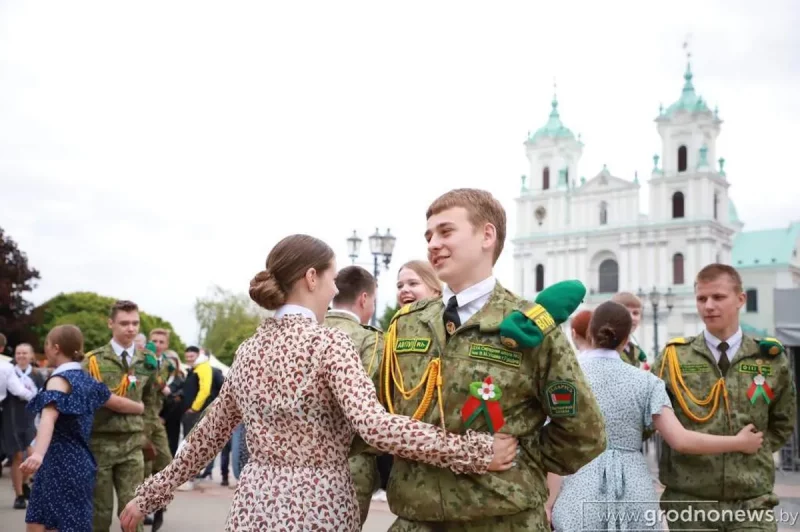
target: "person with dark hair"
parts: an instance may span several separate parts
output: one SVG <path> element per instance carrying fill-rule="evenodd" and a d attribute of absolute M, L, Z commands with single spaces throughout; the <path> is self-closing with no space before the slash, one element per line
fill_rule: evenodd
<path fill-rule="evenodd" d="M 661 530 L 664 524 L 653 519 L 658 513 L 658 502 L 646 458 L 641 451 L 642 434 L 651 426 L 655 427 L 670 446 L 686 455 L 733 453 L 757 453 L 763 441 L 763 432 L 756 432 L 753 424 L 745 425 L 736 436 L 716 436 L 686 430 L 677 419 L 662 380 L 623 361 L 621 357 L 630 335 L 632 320 L 629 310 L 619 303 L 608 301 L 598 306 L 593 312 L 589 327 L 589 337 L 592 348 L 581 355 L 580 364 L 601 407 L 606 423 L 607 448 L 602 454 L 574 474 L 563 478 L 552 474 L 548 476 L 550 495 L 547 504 L 554 529 L 559 532 L 571 532 L 579 530 Z M 618 516 L 608 522 L 609 516 Z"/>
<path fill-rule="evenodd" d="M 142 450 L 150 444 L 144 437 L 145 420 L 142 414 L 122 414 L 106 409 L 99 409 L 95 415 L 90 442 L 91 450 L 97 461 L 98 468 L 94 494 L 93 532 L 106 532 L 110 530 L 114 505 L 114 492 L 116 491 L 118 512 L 133 498 L 134 490 L 144 477 L 144 458 Z M 82 363 L 83 369 L 98 381 L 105 383 L 114 394 L 144 403 L 145 411 L 153 407 L 155 386 L 157 365 L 154 353 L 136 348 L 134 341 L 140 327 L 139 307 L 132 301 L 119 300 L 112 306 L 107 324 L 112 334 L 110 342 L 88 353 Z"/>
<path fill-rule="evenodd" d="M 337 294 L 335 257 L 329 245 L 308 235 L 292 235 L 279 242 L 269 253 L 265 269 L 250 282 L 250 298 L 275 314 L 264 320 L 253 336 L 240 345 L 222 391 L 184 443 L 184 448 L 166 469 L 144 481 L 119 520 L 125 532 L 132 530 L 146 514 L 169 503 L 175 489 L 198 471 L 225 445 L 235 427 L 243 420 L 246 425 L 252 458 L 235 491 L 225 531 L 264 530 L 332 530 L 354 532 L 360 529 L 359 511 L 347 459 L 355 433 L 375 449 L 418 460 L 461 473 L 484 473 L 490 470 L 510 470 L 516 455 L 516 438 L 505 434 L 493 435 L 469 431 L 459 435 L 446 432 L 435 426 L 386 412 L 377 400 L 376 391 L 349 336 L 339 330 L 321 325 L 332 298 Z"/>
<path fill-rule="evenodd" d="M 652 372 L 663 380 L 680 422 L 685 428 L 709 434 L 732 434 L 743 426 L 753 424 L 765 433 L 765 445 L 753 456 L 732 455 L 688 457 L 668 441 L 660 458 L 659 477 L 665 488 L 662 498 L 662 510 L 683 513 L 686 508 L 707 511 L 713 509 L 728 513 L 744 507 L 755 512 L 737 523 L 737 529 L 765 532 L 777 531 L 777 520 L 763 520 L 758 516 L 773 509 L 779 502 L 774 492 L 775 472 L 773 454 L 781 449 L 792 435 L 796 421 L 797 401 L 794 375 L 789 358 L 780 342 L 773 338 L 757 338 L 743 334 L 739 321 L 740 311 L 747 299 L 739 273 L 729 265 L 713 263 L 698 271 L 694 285 L 697 313 L 704 322 L 705 330 L 693 337 L 671 339 L 653 365 Z M 669 525 L 671 530 L 716 528 L 720 524 L 697 513 L 695 519 Z"/>
<path fill-rule="evenodd" d="M 352 265 L 339 270 L 335 280 L 338 293 L 333 299 L 332 309 L 327 312 L 324 322 L 325 326 L 336 328 L 346 333 L 352 340 L 359 353 L 364 368 L 374 384 L 378 387 L 378 374 L 383 346 L 383 336 L 380 330 L 367 324 L 375 311 L 377 283 L 373 275 L 360 266 Z M 372 495 L 379 485 L 379 475 L 377 467 L 377 454 L 367 451 L 349 458 L 350 468 L 357 494 L 362 526 L 367 519 Z"/>

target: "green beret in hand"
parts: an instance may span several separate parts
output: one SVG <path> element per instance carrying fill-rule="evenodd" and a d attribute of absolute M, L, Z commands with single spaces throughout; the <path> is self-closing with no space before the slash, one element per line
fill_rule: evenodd
<path fill-rule="evenodd" d="M 152 342 L 148 342 L 145 347 L 147 352 L 145 356 L 145 366 L 149 369 L 155 369 L 159 366 L 156 358 L 152 355 L 157 352 L 156 345 Z"/>
<path fill-rule="evenodd" d="M 585 297 L 586 289 L 580 281 L 574 280 L 568 280 L 551 285 L 539 293 L 532 308 L 524 311 L 516 310 L 507 316 L 500 325 L 501 342 L 509 348 L 532 348 L 538 346 L 543 340 L 546 335 L 568 319 L 581 303 Z"/>

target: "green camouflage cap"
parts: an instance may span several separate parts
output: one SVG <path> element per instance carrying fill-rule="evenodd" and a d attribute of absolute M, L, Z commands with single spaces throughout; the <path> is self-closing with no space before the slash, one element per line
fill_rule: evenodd
<path fill-rule="evenodd" d="M 584 299 L 586 292 L 584 285 L 579 280 L 566 280 L 550 286 L 540 292 L 531 308 L 524 310 L 515 310 L 506 317 L 500 325 L 501 340 L 507 347 L 514 348 L 518 347 L 531 348 L 538 346 L 543 340 L 546 335 L 568 319 Z"/>

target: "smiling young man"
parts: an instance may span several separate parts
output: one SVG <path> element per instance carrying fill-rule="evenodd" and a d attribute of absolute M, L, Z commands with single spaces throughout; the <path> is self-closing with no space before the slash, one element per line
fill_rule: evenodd
<path fill-rule="evenodd" d="M 399 310 L 385 336 L 384 362 L 381 372 L 381 396 L 390 411 L 417 418 L 458 433 L 468 430 L 509 433 L 518 437 L 521 451 L 515 467 L 505 472 L 482 475 L 456 475 L 449 471 L 395 457 L 387 496 L 392 512 L 398 516 L 390 531 L 488 530 L 549 530 L 544 505 L 547 498 L 546 473 L 571 474 L 600 454 L 606 446 L 604 419 L 567 339 L 555 323 L 539 331 L 538 340 L 526 345 L 500 333 L 513 316 L 533 325 L 535 307 L 502 287 L 493 276 L 493 268 L 504 246 L 507 219 L 502 205 L 486 191 L 458 188 L 436 199 L 427 211 L 428 258 L 445 286 L 442 299 L 424 299 Z"/>
<path fill-rule="evenodd" d="M 691 519 L 668 523 L 670 529 L 775 531 L 778 524 L 764 517 L 764 511 L 772 509 L 779 501 L 774 492 L 774 466 L 772 454 L 783 446 L 793 432 L 796 416 L 796 392 L 789 362 L 779 342 L 773 339 L 755 339 L 743 334 L 739 322 L 739 313 L 746 300 L 740 275 L 733 267 L 721 264 L 709 264 L 696 275 L 695 290 L 697 310 L 705 325 L 705 330 L 696 337 L 672 339 L 654 365 L 653 371 L 664 380 L 678 418 L 687 429 L 716 435 L 734 435 L 750 422 L 765 435 L 763 447 L 755 454 L 685 455 L 676 452 L 664 444 L 659 470 L 660 480 L 666 487 L 661 500 L 662 510 L 676 510 L 681 517 L 688 515 Z M 735 518 L 736 522 L 715 520 L 716 513 L 709 514 L 710 509 Z M 755 510 L 753 514 L 735 517 L 738 509 Z M 711 399 L 708 405 L 697 404 L 707 398 Z"/>

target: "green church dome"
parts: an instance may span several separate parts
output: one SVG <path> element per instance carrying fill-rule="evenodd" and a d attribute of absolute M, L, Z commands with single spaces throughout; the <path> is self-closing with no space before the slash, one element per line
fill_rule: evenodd
<path fill-rule="evenodd" d="M 542 138 L 560 138 L 575 139 L 573 132 L 562 124 L 558 111 L 558 102 L 555 94 L 550 106 L 552 107 L 547 123 L 542 127 L 537 130 L 534 134 L 529 136 L 529 141 L 536 141 Z"/>
<path fill-rule="evenodd" d="M 671 117 L 679 111 L 686 111 L 690 113 L 705 112 L 710 112 L 710 109 L 704 99 L 696 93 L 692 81 L 693 76 L 690 63 L 688 63 L 684 75 L 684 84 L 680 98 L 676 102 L 669 106 L 662 116 Z"/>

